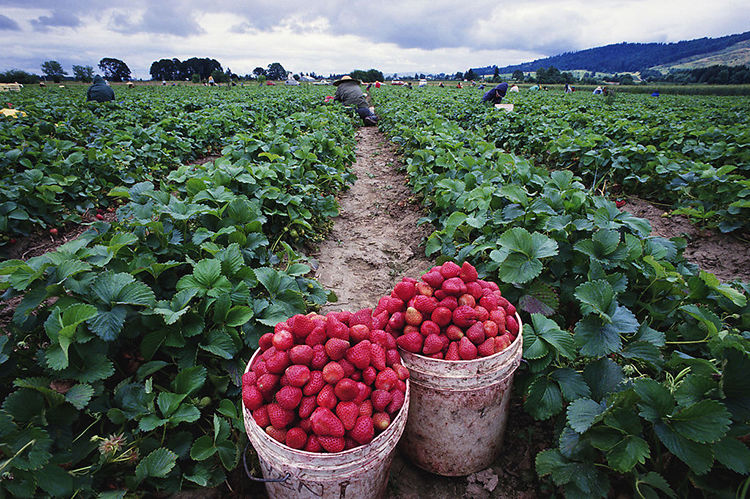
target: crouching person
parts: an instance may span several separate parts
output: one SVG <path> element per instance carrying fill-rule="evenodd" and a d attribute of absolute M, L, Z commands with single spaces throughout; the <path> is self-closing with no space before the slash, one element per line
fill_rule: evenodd
<path fill-rule="evenodd" d="M 87 95 L 87 101 L 95 101 L 100 102 L 113 101 L 115 97 L 113 89 L 106 84 L 105 80 L 99 75 L 95 75 L 92 85 L 88 88 Z"/>
<path fill-rule="evenodd" d="M 335 101 L 341 102 L 346 106 L 350 106 L 356 109 L 358 114 L 362 119 L 365 126 L 376 126 L 378 119 L 374 112 L 374 107 L 370 105 L 366 96 L 362 91 L 360 87 L 360 81 L 348 75 L 346 75 L 333 83 L 337 88 L 334 98 Z"/>

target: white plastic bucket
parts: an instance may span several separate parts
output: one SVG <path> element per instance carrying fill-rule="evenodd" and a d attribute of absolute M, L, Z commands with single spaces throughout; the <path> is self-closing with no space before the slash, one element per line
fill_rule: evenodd
<path fill-rule="evenodd" d="M 400 350 L 403 363 L 410 371 L 411 395 L 409 414 L 401 448 L 414 464 L 427 471 L 444 476 L 464 476 L 487 468 L 493 463 L 501 448 L 507 420 L 513 377 L 522 357 L 522 322 L 516 313 L 519 329 L 518 336 L 507 349 L 491 356 L 467 361 L 449 361 L 434 359 Z"/>
<path fill-rule="evenodd" d="M 254 420 L 251 413 L 243 406 L 245 428 L 250 441 L 258 455 L 264 479 L 282 479 L 289 473 L 288 479 L 277 482 L 266 482 L 266 489 L 270 498 L 341 498 L 359 499 L 384 497 L 394 452 L 404 430 L 410 403 L 410 383 L 407 379 L 404 404 L 386 430 L 377 436 L 368 444 L 337 453 L 314 453 L 293 449 L 270 437 Z M 245 371 L 247 371 L 259 351 L 255 352 Z"/>

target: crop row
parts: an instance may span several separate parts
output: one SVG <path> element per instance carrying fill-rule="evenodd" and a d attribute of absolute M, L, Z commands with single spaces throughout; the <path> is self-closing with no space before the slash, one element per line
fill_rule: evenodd
<path fill-rule="evenodd" d="M 10 260 L 0 263 L 0 285 L 4 299 L 19 298 L 8 334 L 0 336 L 0 382 L 5 387 L 0 414 L 0 451 L 3 456 L 0 496 L 29 497 L 38 495 L 91 497 L 106 490 L 120 498 L 128 491 L 171 493 L 185 488 L 217 486 L 236 468 L 246 442 L 240 406 L 241 373 L 260 336 L 281 320 L 327 302 L 330 294 L 307 276 L 311 269 L 293 248 L 312 241 L 324 232 L 338 208 L 333 196 L 354 180 L 348 168 L 353 159 L 353 117 L 338 107 L 319 106 L 265 122 L 225 140 L 222 157 L 206 164 L 180 167 L 163 176 L 159 183 L 143 181 L 110 189 L 109 196 L 125 200 L 114 223 L 96 222 L 80 237 L 47 254 L 24 261 Z"/>
<path fill-rule="evenodd" d="M 476 126 L 486 112 L 454 97 L 425 94 L 390 93 L 380 101 L 381 127 L 402 149 L 411 186 L 431 212 L 427 219 L 438 228 L 427 239 L 427 256 L 472 262 L 483 276 L 502 283 L 503 295 L 532 317 L 524 327 L 524 357 L 527 363 L 518 386 L 527 412 L 537 419 L 554 421 L 557 441 L 536 456 L 537 474 L 549 478 L 570 497 L 606 497 L 610 490 L 629 484 L 633 497 L 687 497 L 699 489 L 708 495 L 735 494 L 750 470 L 750 450 L 747 446 L 750 388 L 745 373 L 750 367 L 750 312 L 748 283 L 725 284 L 681 258 L 686 241 L 651 236 L 648 222 L 619 210 L 610 199 L 594 195 L 572 171 L 555 167 L 552 171 L 498 148 L 492 132 L 521 119 L 495 112 L 491 127 Z"/>

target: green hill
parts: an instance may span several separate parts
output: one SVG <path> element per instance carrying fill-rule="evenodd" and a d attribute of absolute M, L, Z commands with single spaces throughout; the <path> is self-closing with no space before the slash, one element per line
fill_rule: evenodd
<path fill-rule="evenodd" d="M 704 54 L 687 58 L 670 64 L 656 66 L 652 68 L 663 72 L 679 69 L 690 69 L 703 68 L 717 65 L 726 66 L 731 66 L 750 65 L 750 40 L 744 40 L 721 50 L 708 54 Z"/>

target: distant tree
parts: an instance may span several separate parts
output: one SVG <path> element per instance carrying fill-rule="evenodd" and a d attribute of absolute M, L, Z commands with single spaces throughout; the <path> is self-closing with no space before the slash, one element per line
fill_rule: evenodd
<path fill-rule="evenodd" d="M 211 73 L 210 77 L 211 75 L 214 79 L 214 83 L 224 83 L 229 81 L 229 76 L 224 72 L 220 70 L 215 70 Z"/>
<path fill-rule="evenodd" d="M 477 76 L 474 71 L 470 68 L 464 75 L 464 77 L 466 80 L 473 81 L 477 79 Z"/>
<path fill-rule="evenodd" d="M 39 75 L 31 74 L 21 70 L 12 69 L 7 71 L 0 73 L 0 83 L 14 83 L 28 84 L 37 83 L 40 79 Z"/>
<path fill-rule="evenodd" d="M 153 80 L 173 80 L 182 79 L 181 68 L 181 62 L 177 59 L 161 59 L 158 61 L 154 61 L 151 66 L 149 71 Z M 185 76 L 189 78 L 189 75 Z"/>
<path fill-rule="evenodd" d="M 358 79 L 364 82 L 384 81 L 384 76 L 382 72 L 378 70 L 374 69 L 370 69 L 366 71 L 360 70 L 355 70 L 350 73 L 350 75 L 353 78 Z"/>
<path fill-rule="evenodd" d="M 201 82 L 201 78 L 199 74 L 198 73 L 194 73 L 190 78 L 191 82 L 197 84 Z"/>
<path fill-rule="evenodd" d="M 512 75 L 513 80 L 520 82 L 522 82 L 524 79 L 524 75 L 523 71 L 519 70 L 515 70 Z"/>
<path fill-rule="evenodd" d="M 253 71 L 253 75 L 254 74 L 256 78 L 262 75 L 264 75 L 266 74 L 266 70 L 264 68 L 260 67 L 256 67 Z"/>
<path fill-rule="evenodd" d="M 463 80 L 464 78 L 464 76 L 462 72 L 456 72 L 454 76 L 454 80 Z"/>
<path fill-rule="evenodd" d="M 89 66 L 73 65 L 72 68 L 74 78 L 78 81 L 88 83 L 92 81 L 93 77 L 93 67 Z"/>
<path fill-rule="evenodd" d="M 500 82 L 499 69 L 497 66 L 494 66 L 494 68 L 492 80 L 494 83 L 498 83 Z"/>
<path fill-rule="evenodd" d="M 129 80 L 131 75 L 131 72 L 125 62 L 115 58 L 102 58 L 98 65 L 104 74 L 106 79 L 111 81 L 118 82 Z"/>
<path fill-rule="evenodd" d="M 209 58 L 199 58 L 193 57 L 182 62 L 180 66 L 181 77 L 187 78 L 190 77 L 191 79 L 193 74 L 198 74 L 201 80 L 207 80 L 209 76 L 211 76 L 213 72 L 217 70 L 223 72 L 222 66 L 217 60 Z"/>
<path fill-rule="evenodd" d="M 276 61 L 268 66 L 268 70 L 266 74 L 267 78 L 271 80 L 286 80 L 287 72 L 281 64 Z"/>
<path fill-rule="evenodd" d="M 62 80 L 63 76 L 67 75 L 67 72 L 63 70 L 62 66 L 59 62 L 54 60 L 49 60 L 51 61 L 46 61 L 41 64 L 42 71 L 47 77 L 52 79 L 56 83 L 58 83 Z"/>

